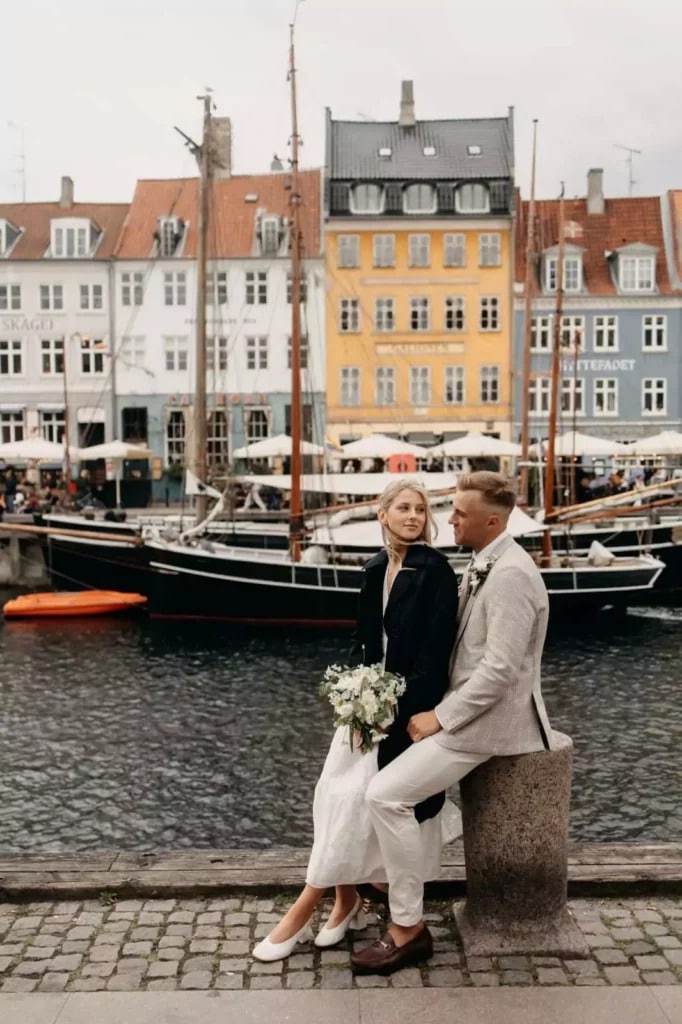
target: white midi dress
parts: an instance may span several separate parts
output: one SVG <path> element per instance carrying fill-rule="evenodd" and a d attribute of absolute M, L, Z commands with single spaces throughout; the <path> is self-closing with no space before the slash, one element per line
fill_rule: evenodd
<path fill-rule="evenodd" d="M 313 804 L 314 839 L 306 875 L 306 883 L 323 889 L 336 885 L 388 881 L 378 842 L 371 820 L 365 796 L 370 780 L 378 771 L 378 744 L 366 755 L 356 748 L 351 751 L 348 727 L 339 727 L 335 731 L 322 772 L 315 789 Z M 440 875 L 442 846 L 461 834 L 461 817 L 454 804 L 447 799 L 440 813 L 420 824 L 423 852 L 423 881 L 436 880 Z M 386 579 L 384 585 L 384 610 L 387 602 Z M 386 648 L 386 639 L 384 635 L 384 655 Z"/>

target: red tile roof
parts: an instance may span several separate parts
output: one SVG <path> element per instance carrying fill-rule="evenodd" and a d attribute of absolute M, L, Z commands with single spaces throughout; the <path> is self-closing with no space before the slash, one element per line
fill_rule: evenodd
<path fill-rule="evenodd" d="M 255 221 L 259 211 L 289 217 L 289 175 L 284 172 L 259 175 L 241 175 L 214 181 L 210 201 L 210 225 L 208 235 L 208 258 L 242 258 L 254 255 Z M 153 255 L 154 237 L 160 216 L 177 216 L 188 225 L 185 240 L 179 254 L 189 258 L 196 258 L 199 185 L 197 177 L 171 180 L 139 180 L 116 253 L 118 259 L 146 259 Z M 303 255 L 310 257 L 320 255 L 321 195 L 321 171 L 309 170 L 299 173 L 301 200 L 301 226 L 303 238 Z M 246 195 L 257 195 L 256 201 L 246 201 Z"/>
<path fill-rule="evenodd" d="M 679 276 L 682 276 L 682 190 L 672 190 L 668 193 L 672 226 L 673 248 L 674 259 L 677 270 Z"/>
<path fill-rule="evenodd" d="M 587 199 L 564 200 L 564 211 L 566 243 L 583 248 L 583 284 L 589 294 L 617 294 L 605 253 L 636 242 L 656 247 L 656 279 L 659 292 L 667 295 L 674 291 L 667 269 L 660 198 L 656 197 L 626 197 L 605 200 L 604 214 L 587 214 Z M 559 200 L 542 200 L 535 203 L 535 250 L 541 251 L 559 244 L 558 223 Z M 518 219 L 517 223 L 515 280 L 521 282 L 525 281 L 528 201 L 517 202 Z"/>
<path fill-rule="evenodd" d="M 49 248 L 51 239 L 50 226 L 51 219 L 68 217 L 87 218 L 95 223 L 103 234 L 92 258 L 102 260 L 110 258 L 115 248 L 130 204 L 94 203 L 75 203 L 69 206 L 61 206 L 59 202 L 0 204 L 0 217 L 24 230 L 6 258 L 10 260 L 41 260 Z"/>

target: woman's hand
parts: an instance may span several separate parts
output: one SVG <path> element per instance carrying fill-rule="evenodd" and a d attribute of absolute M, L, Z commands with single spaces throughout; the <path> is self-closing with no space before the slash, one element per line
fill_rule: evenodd
<path fill-rule="evenodd" d="M 417 742 L 440 731 L 442 727 L 434 711 L 429 711 L 416 714 L 409 719 L 407 730 L 409 735 L 413 742 Z"/>

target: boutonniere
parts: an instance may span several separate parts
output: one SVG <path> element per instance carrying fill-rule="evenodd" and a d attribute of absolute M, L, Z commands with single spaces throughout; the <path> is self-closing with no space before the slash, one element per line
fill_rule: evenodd
<path fill-rule="evenodd" d="M 487 578 L 491 570 L 497 559 L 496 557 L 490 557 L 478 562 L 474 562 L 470 567 L 468 571 L 469 583 L 469 590 L 472 596 L 476 594 Z"/>

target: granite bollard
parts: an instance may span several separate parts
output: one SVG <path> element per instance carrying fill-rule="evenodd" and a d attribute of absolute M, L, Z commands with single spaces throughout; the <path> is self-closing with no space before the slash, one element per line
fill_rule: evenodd
<path fill-rule="evenodd" d="M 456 909 L 457 922 L 466 955 L 531 954 L 553 956 L 588 956 L 590 951 L 567 909 L 567 850 L 573 743 L 567 735 L 553 732 L 553 749 L 525 755 L 493 757 L 466 776 L 460 784 L 467 883 L 465 903 Z"/>

